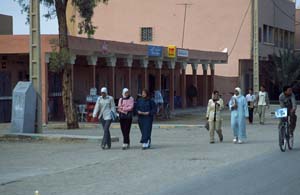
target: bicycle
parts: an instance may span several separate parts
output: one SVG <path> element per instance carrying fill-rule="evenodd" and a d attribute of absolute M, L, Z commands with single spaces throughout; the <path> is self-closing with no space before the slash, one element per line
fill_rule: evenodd
<path fill-rule="evenodd" d="M 283 108 L 278 110 L 275 112 L 276 117 L 281 120 L 280 124 L 279 125 L 279 146 L 281 151 L 284 152 L 286 151 L 286 146 L 288 146 L 289 150 L 292 150 L 293 148 L 293 136 L 290 135 L 289 126 L 290 128 L 289 120 L 289 116 L 287 113 L 287 108 Z"/>

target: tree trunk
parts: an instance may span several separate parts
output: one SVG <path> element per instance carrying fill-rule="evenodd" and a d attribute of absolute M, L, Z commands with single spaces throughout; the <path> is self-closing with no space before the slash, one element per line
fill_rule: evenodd
<path fill-rule="evenodd" d="M 65 63 L 67 64 L 64 64 L 63 72 L 62 91 L 62 96 L 64 111 L 66 119 L 68 129 L 72 129 L 79 128 L 77 116 L 77 113 L 75 105 L 73 101 L 73 92 L 72 85 L 73 81 L 72 74 L 72 67 L 70 63 Z M 66 15 L 66 9 L 68 0 L 63 1 L 61 0 L 56 0 L 55 4 L 59 27 L 59 45 L 60 51 L 64 50 L 69 51 L 68 42 L 67 28 Z"/>

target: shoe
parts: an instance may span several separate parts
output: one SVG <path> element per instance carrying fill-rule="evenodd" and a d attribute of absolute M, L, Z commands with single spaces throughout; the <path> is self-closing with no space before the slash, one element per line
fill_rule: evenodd
<path fill-rule="evenodd" d="M 222 142 L 223 142 L 223 135 L 221 133 L 219 136 L 219 141 Z"/>
<path fill-rule="evenodd" d="M 101 147 L 104 151 L 105 149 L 105 145 L 101 145 Z"/>
<path fill-rule="evenodd" d="M 148 144 L 144 143 L 142 145 L 142 150 L 143 150 L 147 149 L 147 145 Z"/>
<path fill-rule="evenodd" d="M 238 140 L 238 144 L 243 144 L 244 142 L 242 140 Z"/>
<path fill-rule="evenodd" d="M 215 142 L 214 141 L 210 141 L 210 144 L 214 144 Z"/>
<path fill-rule="evenodd" d="M 127 148 L 127 144 L 123 144 L 122 146 L 122 150 L 126 150 Z"/>
<path fill-rule="evenodd" d="M 233 142 L 233 143 L 237 143 L 238 141 L 237 137 L 234 137 Z"/>

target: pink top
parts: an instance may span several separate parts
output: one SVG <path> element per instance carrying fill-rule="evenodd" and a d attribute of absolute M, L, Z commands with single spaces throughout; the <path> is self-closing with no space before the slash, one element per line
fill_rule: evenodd
<path fill-rule="evenodd" d="M 133 111 L 134 104 L 134 100 L 131 96 L 129 99 L 121 98 L 119 99 L 118 106 L 118 111 L 126 114 L 130 111 Z"/>

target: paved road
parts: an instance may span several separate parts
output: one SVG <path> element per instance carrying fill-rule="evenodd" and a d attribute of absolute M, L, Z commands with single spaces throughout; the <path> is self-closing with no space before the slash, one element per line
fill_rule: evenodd
<path fill-rule="evenodd" d="M 149 193 L 153 194 L 169 186 L 172 187 L 194 179 L 205 182 L 205 178 L 212 177 L 214 185 L 217 189 L 219 174 L 222 182 L 231 182 L 228 178 L 233 177 L 232 173 L 226 176 L 226 169 L 230 170 L 233 167 L 237 167 L 235 173 L 244 169 L 238 167 L 244 164 L 255 163 L 248 167 L 272 168 L 277 162 L 268 157 L 285 156 L 293 162 L 299 155 L 299 150 L 285 153 L 281 153 L 277 145 L 277 121 L 268 116 L 267 124 L 263 126 L 256 124 L 247 127 L 248 143 L 240 145 L 232 144 L 232 132 L 230 128 L 228 119 L 224 120 L 224 143 L 209 144 L 208 132 L 202 128 L 177 128 L 153 129 L 153 149 L 142 151 L 139 143 L 140 133 L 138 129 L 132 129 L 131 135 L 132 147 L 127 151 L 121 151 L 121 143 L 113 143 L 111 150 L 101 150 L 99 146 L 94 143 L 62 143 L 30 142 L 0 142 L 0 195 L 33 195 L 35 190 L 39 190 L 42 195 L 52 195 L 56 194 L 69 195 L 97 194 L 102 195 L 143 195 Z M 101 135 L 102 131 L 98 129 L 71 130 L 70 133 L 93 135 Z M 300 132 L 297 128 L 295 146 L 300 149 Z M 112 135 L 121 137 L 120 129 L 112 129 Z M 197 117 L 190 121 L 195 124 L 199 123 Z M 275 175 L 272 181 L 276 179 L 279 174 L 270 170 Z M 256 168 L 248 169 L 243 171 L 253 172 Z M 263 177 L 253 176 L 253 181 Z M 251 186 L 260 184 L 252 183 L 248 182 Z M 254 162 L 265 162 L 260 164 Z M 241 183 L 246 182 L 241 179 Z"/>
<path fill-rule="evenodd" d="M 160 195 L 195 195 L 199 194 L 208 195 L 265 195 L 300 195 L 300 151 L 299 147 L 290 152 L 282 153 L 278 151 L 266 154 L 257 158 L 252 159 L 221 168 L 206 175 L 196 176 L 186 181 L 178 183 L 168 187 L 168 189 L 163 190 L 159 193 L 153 193 Z"/>

